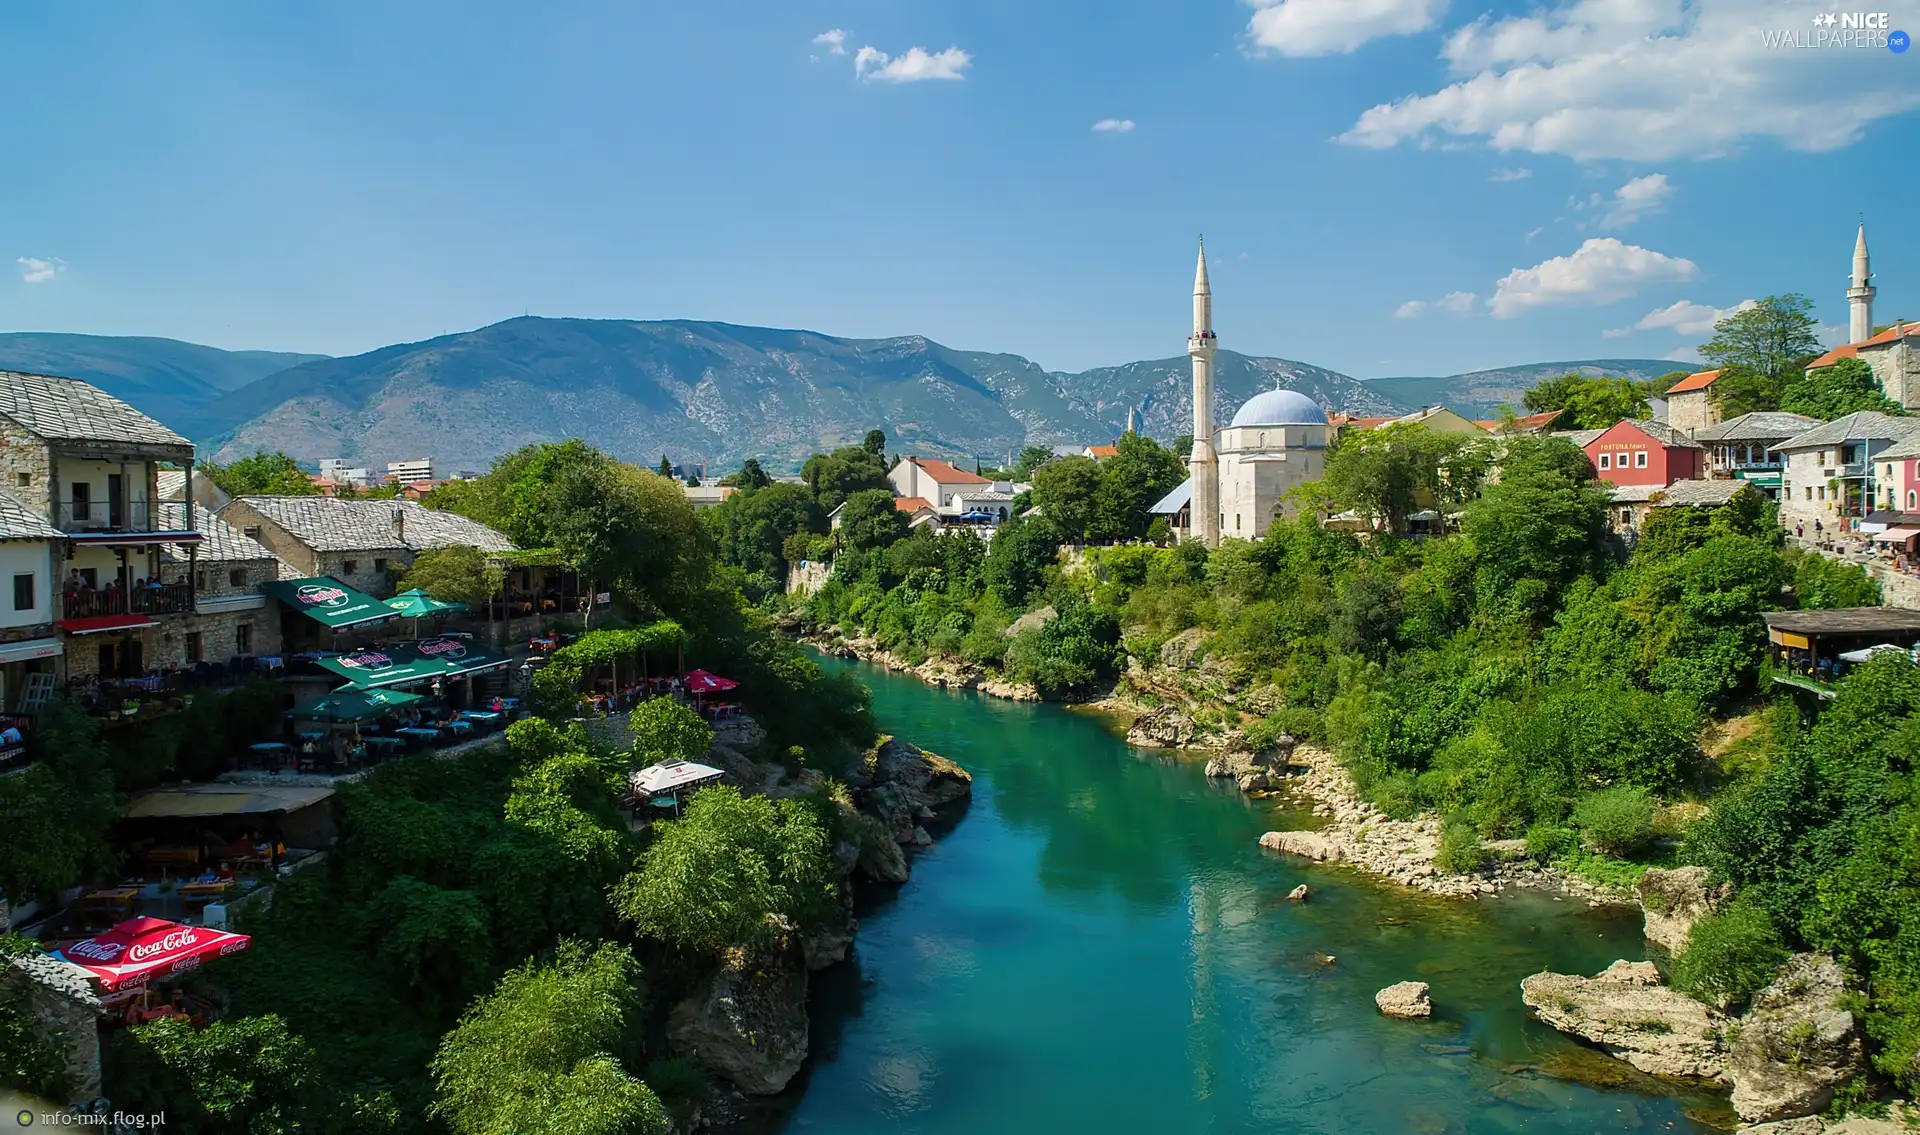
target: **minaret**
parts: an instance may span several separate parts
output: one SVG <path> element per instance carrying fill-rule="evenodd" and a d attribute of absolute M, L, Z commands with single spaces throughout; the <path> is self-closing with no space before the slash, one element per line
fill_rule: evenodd
<path fill-rule="evenodd" d="M 1194 435 L 1189 465 L 1193 483 L 1191 498 L 1191 535 L 1209 547 L 1218 546 L 1220 513 L 1217 459 L 1214 450 L 1214 360 L 1217 349 L 1217 341 L 1212 324 L 1212 300 L 1203 240 L 1200 244 L 1194 288 L 1193 307 L 1194 328 L 1189 343 L 1193 380 Z"/>
<path fill-rule="evenodd" d="M 1859 228 L 1853 259 L 1851 285 L 1847 293 L 1849 305 L 1849 343 L 1860 343 L 1873 336 L 1872 302 L 1877 290 L 1870 285 L 1871 275 L 1863 220 Z"/>
<path fill-rule="evenodd" d="M 1136 409 L 1130 406 L 1128 409 L 1125 429 L 1125 433 L 1130 434 L 1138 434 Z"/>

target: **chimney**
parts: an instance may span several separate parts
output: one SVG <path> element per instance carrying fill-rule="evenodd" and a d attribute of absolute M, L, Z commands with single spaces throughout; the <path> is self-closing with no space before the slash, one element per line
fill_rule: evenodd
<path fill-rule="evenodd" d="M 392 535 L 397 545 L 406 546 L 405 532 L 404 509 L 396 504 L 391 515 Z"/>

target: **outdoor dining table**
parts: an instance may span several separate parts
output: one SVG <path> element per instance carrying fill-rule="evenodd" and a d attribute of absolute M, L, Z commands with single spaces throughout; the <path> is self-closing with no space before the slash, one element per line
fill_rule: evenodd
<path fill-rule="evenodd" d="M 84 904 L 90 908 L 120 911 L 130 914 L 139 893 L 139 887 L 116 887 L 94 890 L 84 896 Z"/>
<path fill-rule="evenodd" d="M 291 746 L 283 742 L 262 742 L 250 745 L 250 750 L 255 754 L 266 759 L 275 759 L 291 753 Z"/>
<path fill-rule="evenodd" d="M 474 727 L 474 723 L 470 721 L 462 719 L 456 719 L 446 723 L 445 728 L 456 733 L 466 733 L 471 731 Z"/>
<path fill-rule="evenodd" d="M 363 743 L 370 748 L 385 750 L 402 748 L 405 742 L 401 738 L 395 737 L 371 737 L 363 739 Z"/>
<path fill-rule="evenodd" d="M 323 740 L 327 734 L 323 731 L 317 730 L 307 730 L 296 733 L 297 738 L 304 741 L 312 741 L 317 742 Z"/>
<path fill-rule="evenodd" d="M 235 889 L 237 885 L 233 880 L 214 880 L 185 883 L 178 887 L 178 893 L 182 899 L 191 900 L 218 898 Z"/>
<path fill-rule="evenodd" d="M 461 715 L 462 719 L 484 726 L 491 727 L 497 725 L 502 717 L 502 713 L 487 711 L 464 711 Z"/>
<path fill-rule="evenodd" d="M 403 737 L 410 737 L 430 742 L 439 740 L 439 729 L 420 727 L 410 727 L 396 730 L 396 734 Z"/>

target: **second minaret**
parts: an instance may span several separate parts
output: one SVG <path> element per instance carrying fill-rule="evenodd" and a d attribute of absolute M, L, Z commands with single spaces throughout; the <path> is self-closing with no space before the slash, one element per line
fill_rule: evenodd
<path fill-rule="evenodd" d="M 1217 342 L 1213 327 L 1210 283 L 1202 238 L 1200 245 L 1193 299 L 1193 334 L 1189 341 L 1189 353 L 1192 359 L 1194 433 L 1189 465 L 1193 486 L 1190 500 L 1192 537 L 1213 548 L 1219 544 L 1220 513 L 1217 457 L 1214 451 L 1214 418 L 1213 373 Z"/>

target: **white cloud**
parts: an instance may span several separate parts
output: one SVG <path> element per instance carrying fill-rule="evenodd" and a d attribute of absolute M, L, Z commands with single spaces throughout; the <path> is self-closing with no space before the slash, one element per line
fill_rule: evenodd
<path fill-rule="evenodd" d="M 1618 329 L 1607 329 L 1602 331 L 1601 336 L 1604 339 L 1615 339 L 1624 337 L 1631 333 L 1631 328 L 1620 328 Z"/>
<path fill-rule="evenodd" d="M 1662 356 L 1662 360 L 1694 364 L 1704 362 L 1703 358 L 1695 348 L 1688 347 L 1679 349 Z"/>
<path fill-rule="evenodd" d="M 1764 32 L 1808 31 L 1787 5 L 1759 7 L 1750 0 L 1559 0 L 1553 8 L 1500 19 L 1484 16 L 1447 36 L 1442 53 L 1455 79 L 1439 90 L 1372 107 L 1340 138 L 1346 143 L 1378 148 L 1429 140 L 1433 134 L 1482 139 L 1496 151 L 1563 155 L 1580 160 L 1617 159 L 1644 161 L 1717 158 L 1735 152 L 1748 138 L 1772 138 L 1793 151 L 1828 152 L 1857 143 L 1870 123 L 1920 107 L 1920 88 L 1902 66 L 1864 66 L 1858 52 L 1768 48 Z"/>
<path fill-rule="evenodd" d="M 1623 229 L 1641 218 L 1660 212 L 1675 190 L 1665 175 L 1656 173 L 1630 180 L 1614 192 L 1598 224 L 1603 231 Z"/>
<path fill-rule="evenodd" d="M 1464 315 L 1472 312 L 1479 298 L 1476 293 L 1455 290 L 1436 301 L 1412 300 L 1402 304 L 1395 312 L 1396 318 L 1411 319 L 1429 311 L 1455 315 Z"/>
<path fill-rule="evenodd" d="M 903 83 L 930 80 L 961 80 L 972 61 L 970 54 L 956 46 L 937 53 L 931 53 L 919 46 L 912 47 L 903 55 L 895 57 L 870 46 L 862 46 L 855 55 L 855 74 L 864 80 L 894 83 Z"/>
<path fill-rule="evenodd" d="M 1720 320 L 1757 306 L 1757 301 L 1747 298 L 1729 309 L 1718 309 L 1709 305 L 1683 300 L 1653 311 L 1643 317 L 1630 329 L 1623 329 L 1621 335 L 1628 330 L 1646 330 L 1669 329 L 1680 335 L 1689 336 L 1710 334 Z"/>
<path fill-rule="evenodd" d="M 1253 51 L 1288 56 L 1313 56 L 1350 53 L 1372 39 L 1417 33 L 1436 26 L 1447 5 L 1447 0 L 1249 0 L 1256 9 L 1246 33 Z"/>
<path fill-rule="evenodd" d="M 847 33 L 844 29 L 835 28 L 822 33 L 814 37 L 811 42 L 815 45 L 825 47 L 831 55 L 846 55 L 846 49 L 845 44 Z"/>
<path fill-rule="evenodd" d="M 1545 226 L 1540 226 L 1529 230 L 1525 235 L 1525 240 L 1529 242 L 1545 231 Z"/>
<path fill-rule="evenodd" d="M 1125 133 L 1130 132 L 1136 127 L 1132 119 L 1110 118 L 1105 118 L 1093 124 L 1092 131 L 1100 133 Z"/>
<path fill-rule="evenodd" d="M 1602 306 L 1631 296 L 1643 285 L 1692 281 L 1700 270 L 1693 262 L 1621 242 L 1614 238 L 1592 238 L 1570 255 L 1552 258 L 1530 268 L 1515 268 L 1497 283 L 1489 305 L 1495 318 L 1509 318 L 1537 306 Z"/>
<path fill-rule="evenodd" d="M 1519 168 L 1506 168 L 1495 170 L 1488 180 L 1497 183 L 1502 183 L 1518 181 L 1529 178 L 1532 173 L 1531 169 L 1523 167 Z"/>
<path fill-rule="evenodd" d="M 24 283 L 33 284 L 48 282 L 63 274 L 66 266 L 64 261 L 58 258 L 39 258 L 22 256 L 17 258 L 21 273 L 21 278 Z"/>

